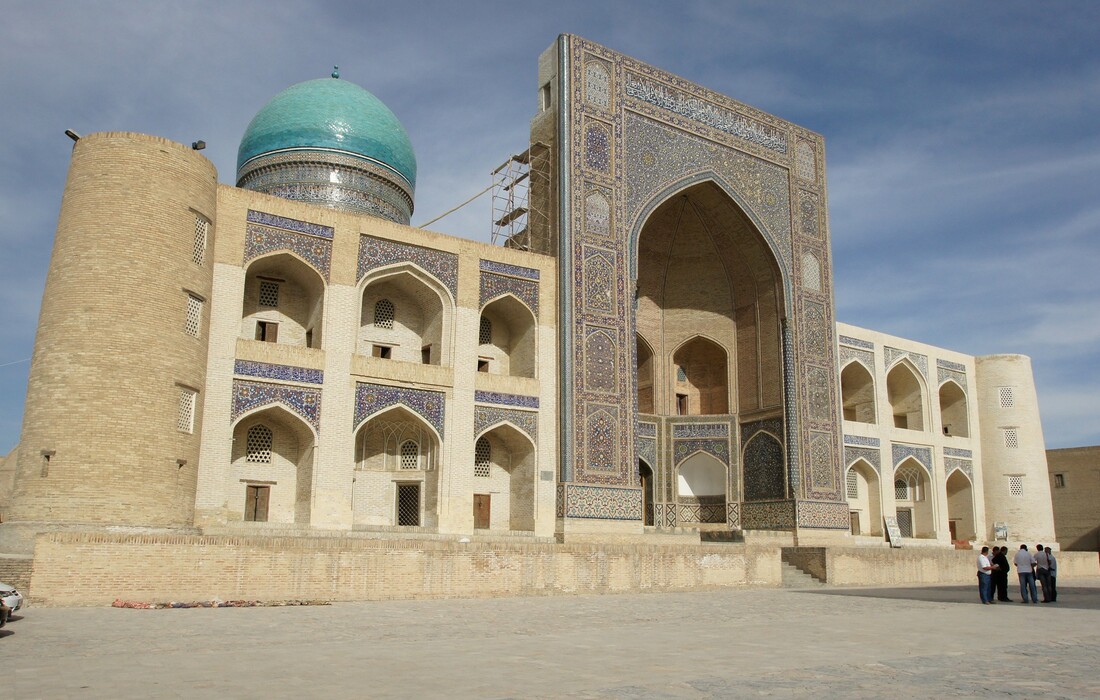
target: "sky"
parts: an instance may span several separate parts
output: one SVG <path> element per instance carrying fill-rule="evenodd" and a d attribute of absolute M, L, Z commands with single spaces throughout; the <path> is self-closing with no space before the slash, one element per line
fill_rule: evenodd
<path fill-rule="evenodd" d="M 847 323 L 974 355 L 1021 352 L 1032 357 L 1047 447 L 1100 445 L 1100 16 L 1100 1 L 879 2 L 698 2 L 519 2 L 140 2 L 16 2 L 8 3 L 0 29 L 0 298 L 0 456 L 17 444 L 35 329 L 72 143 L 63 132 L 136 131 L 188 143 L 201 138 L 222 182 L 233 184 L 238 143 L 251 118 L 275 94 L 296 82 L 327 76 L 338 63 L 342 77 L 363 86 L 384 101 L 405 125 L 418 157 L 415 226 L 428 221 L 489 186 L 491 170 L 527 146 L 529 121 L 537 109 L 537 57 L 561 33 L 577 34 L 817 132 L 825 137 L 837 318 Z M 430 227 L 444 233 L 488 241 L 491 203 L 486 195 Z"/>

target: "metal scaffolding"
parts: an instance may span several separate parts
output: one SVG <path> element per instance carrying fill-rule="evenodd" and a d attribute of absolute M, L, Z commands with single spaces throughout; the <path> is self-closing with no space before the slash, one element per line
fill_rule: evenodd
<path fill-rule="evenodd" d="M 525 250 L 545 252 L 548 246 L 549 216 L 546 210 L 549 200 L 550 148 L 544 143 L 534 143 L 524 153 L 513 155 L 492 172 L 492 225 L 491 240 L 493 244 Z M 532 196 L 532 189 L 539 190 Z"/>

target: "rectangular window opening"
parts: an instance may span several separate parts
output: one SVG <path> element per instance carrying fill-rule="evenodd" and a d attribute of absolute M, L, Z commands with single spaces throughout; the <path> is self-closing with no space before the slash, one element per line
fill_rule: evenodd
<path fill-rule="evenodd" d="M 420 484 L 397 484 L 397 526 L 420 526 Z"/>
<path fill-rule="evenodd" d="M 431 345 L 428 345 L 421 348 L 421 360 L 422 364 L 431 364 Z"/>
<path fill-rule="evenodd" d="M 477 364 L 477 371 L 481 373 L 488 373 L 489 371 L 490 361 L 487 359 L 479 358 Z"/>
<path fill-rule="evenodd" d="M 1055 488 L 1065 488 L 1065 474 L 1058 473 L 1054 475 L 1054 484 Z"/>
<path fill-rule="evenodd" d="M 185 326 L 185 333 L 193 337 L 198 337 L 200 333 L 204 302 L 201 298 L 193 294 L 188 293 Z"/>
<path fill-rule="evenodd" d="M 684 394 L 676 394 L 677 414 L 683 416 L 688 415 L 689 406 L 688 395 Z"/>
<path fill-rule="evenodd" d="M 372 345 L 372 355 L 377 358 L 384 359 L 392 359 L 392 347 L 380 345 Z"/>
<path fill-rule="evenodd" d="M 257 321 L 255 339 L 264 342 L 277 343 L 278 333 L 278 323 L 270 321 L 262 321 Z"/>
<path fill-rule="evenodd" d="M 180 432 L 189 433 L 193 433 L 196 392 L 190 389 L 181 388 L 179 398 L 177 420 L 177 428 Z"/>

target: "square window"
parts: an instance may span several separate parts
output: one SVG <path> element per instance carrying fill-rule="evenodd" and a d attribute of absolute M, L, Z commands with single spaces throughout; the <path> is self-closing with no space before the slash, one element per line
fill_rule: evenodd
<path fill-rule="evenodd" d="M 1065 488 L 1065 475 L 1060 473 L 1054 475 L 1054 484 L 1055 488 Z"/>
<path fill-rule="evenodd" d="M 259 305 L 263 307 L 277 308 L 279 304 L 279 282 L 268 280 L 260 280 L 259 293 Z"/>
<path fill-rule="evenodd" d="M 392 347 L 379 345 L 372 345 L 372 355 L 377 358 L 384 359 L 392 359 Z"/>
<path fill-rule="evenodd" d="M 477 371 L 481 373 L 488 373 L 489 371 L 490 361 L 487 359 L 479 358 L 477 364 Z"/>
<path fill-rule="evenodd" d="M 255 339 L 264 342 L 277 343 L 278 333 L 278 323 L 269 321 L 257 320 Z"/>

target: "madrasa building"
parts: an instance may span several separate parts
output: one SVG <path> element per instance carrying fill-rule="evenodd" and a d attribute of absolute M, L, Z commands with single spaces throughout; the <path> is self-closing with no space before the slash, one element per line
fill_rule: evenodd
<path fill-rule="evenodd" d="M 564 35 L 540 56 L 529 148 L 499 170 L 494 245 L 410 227 L 417 171 L 411 141 L 395 115 L 371 93 L 338 76 L 299 83 L 278 94 L 255 115 L 240 143 L 235 186 L 227 185 L 198 149 L 154 136 L 115 132 L 89 134 L 75 142 L 41 309 L 20 443 L 5 463 L 14 481 L 0 523 L 0 549 L 33 574 L 31 594 L 55 602 L 89 567 L 137 594 L 257 594 L 256 590 L 355 598 L 402 580 L 414 595 L 491 592 L 496 578 L 520 590 L 584 590 L 585 576 L 619 589 L 728 583 L 707 560 L 737 583 L 776 583 L 780 555 L 834 548 L 954 554 L 954 546 L 995 541 L 1055 541 L 1044 443 L 1030 361 L 1021 355 L 971 356 L 836 322 L 823 136 L 578 37 Z M 275 588 L 240 586 L 250 575 Z"/>

